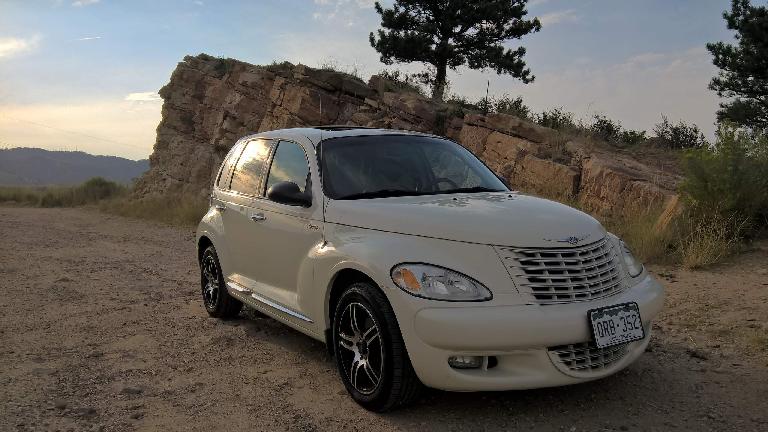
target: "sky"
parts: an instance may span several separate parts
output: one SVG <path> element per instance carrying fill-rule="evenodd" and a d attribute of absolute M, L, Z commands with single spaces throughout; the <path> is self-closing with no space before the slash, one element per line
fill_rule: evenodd
<path fill-rule="evenodd" d="M 162 103 L 157 93 L 184 55 L 204 53 L 261 64 L 284 60 L 314 66 L 329 63 L 367 77 L 383 69 L 419 72 L 419 64 L 384 66 L 368 43 L 368 33 L 377 29 L 380 22 L 371 0 L 0 0 L 0 147 L 38 147 L 57 150 L 75 150 L 140 159 L 151 154 Z M 451 92 L 476 100 L 484 96 L 488 85 L 491 95 L 520 95 L 535 112 L 559 106 L 586 121 L 598 112 L 621 122 L 624 127 L 651 131 L 663 114 L 672 119 L 696 123 L 712 138 L 718 98 L 706 85 L 717 72 L 704 45 L 711 41 L 734 40 L 721 15 L 730 6 L 730 0 L 529 0 L 529 16 L 538 16 L 544 26 L 541 31 L 507 43 L 512 48 L 522 45 L 527 48 L 526 62 L 537 79 L 528 86 L 508 76 L 462 68 L 449 74 Z"/>

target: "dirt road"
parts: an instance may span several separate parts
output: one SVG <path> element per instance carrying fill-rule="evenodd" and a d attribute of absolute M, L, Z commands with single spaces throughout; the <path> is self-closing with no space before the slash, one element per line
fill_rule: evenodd
<path fill-rule="evenodd" d="M 657 268 L 669 290 L 668 306 L 657 326 L 648 354 L 621 374 L 596 382 L 563 388 L 519 392 L 458 394 L 430 391 L 413 407 L 380 416 L 360 409 L 347 396 L 323 345 L 254 312 L 242 312 L 241 319 L 225 323 L 208 318 L 200 302 L 192 231 L 110 216 L 86 210 L 0 208 L 0 430 L 359 430 L 363 431 L 530 430 L 556 431 L 669 430 L 768 431 L 768 341 L 768 280 L 768 250 L 757 250 L 739 258 L 735 263 L 707 272 L 690 273 Z"/>

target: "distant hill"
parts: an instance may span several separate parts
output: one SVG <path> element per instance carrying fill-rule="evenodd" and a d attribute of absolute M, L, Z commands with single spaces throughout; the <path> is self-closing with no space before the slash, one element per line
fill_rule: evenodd
<path fill-rule="evenodd" d="M 100 177 L 117 182 L 127 184 L 148 170 L 149 166 L 148 159 L 136 161 L 113 156 L 97 156 L 78 151 L 52 151 L 36 148 L 13 148 L 11 149 L 0 149 L 0 185 L 24 186 L 33 185 L 66 185 L 79 184 L 92 177 Z"/>

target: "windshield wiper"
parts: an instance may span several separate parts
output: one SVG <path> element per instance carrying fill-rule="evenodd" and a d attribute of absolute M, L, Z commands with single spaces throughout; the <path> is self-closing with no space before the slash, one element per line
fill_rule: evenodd
<path fill-rule="evenodd" d="M 410 196 L 423 195 L 424 192 L 409 190 L 387 189 L 383 189 L 381 190 L 355 193 L 343 196 L 335 199 L 342 200 L 364 199 L 368 198 L 384 198 L 389 197 Z"/>
<path fill-rule="evenodd" d="M 504 192 L 504 190 L 492 188 L 481 186 L 475 186 L 473 187 L 459 188 L 448 190 L 440 191 L 437 193 L 441 194 L 462 193 L 488 192 Z"/>

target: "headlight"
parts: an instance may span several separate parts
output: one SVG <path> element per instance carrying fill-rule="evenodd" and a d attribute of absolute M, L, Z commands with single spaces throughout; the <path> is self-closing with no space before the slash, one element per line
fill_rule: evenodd
<path fill-rule="evenodd" d="M 635 277 L 641 274 L 643 270 L 643 265 L 635 258 L 626 244 L 622 241 L 620 241 L 621 244 L 622 256 L 630 277 Z"/>
<path fill-rule="evenodd" d="M 416 296 L 435 300 L 456 301 L 483 301 L 492 299 L 492 293 L 483 285 L 467 276 L 445 268 L 424 264 L 401 264 L 394 267 L 391 272 L 392 279 L 397 286 L 408 293 Z"/>

